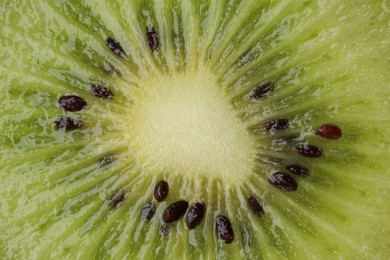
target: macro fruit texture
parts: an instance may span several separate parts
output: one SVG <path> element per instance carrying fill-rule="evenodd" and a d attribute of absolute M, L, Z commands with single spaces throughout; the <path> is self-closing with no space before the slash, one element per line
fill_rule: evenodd
<path fill-rule="evenodd" d="M 21 1 L 1 0 L 0 8 L 0 259 L 367 259 L 387 259 L 390 255 L 390 138 L 390 26 L 388 1 L 347 1 L 179 0 L 85 0 Z"/>

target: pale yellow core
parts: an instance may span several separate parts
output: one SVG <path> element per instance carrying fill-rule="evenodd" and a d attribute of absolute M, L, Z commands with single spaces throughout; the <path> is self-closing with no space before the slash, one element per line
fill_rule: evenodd
<path fill-rule="evenodd" d="M 253 138 L 246 129 L 244 123 L 240 121 L 238 115 L 230 102 L 225 91 L 220 88 L 217 81 L 211 73 L 203 71 L 171 76 L 154 76 L 140 83 L 139 90 L 134 98 L 135 102 L 129 114 L 127 127 L 136 158 L 147 172 L 156 172 L 185 175 L 195 177 L 202 176 L 236 182 L 241 180 L 251 173 L 252 169 L 255 151 Z"/>

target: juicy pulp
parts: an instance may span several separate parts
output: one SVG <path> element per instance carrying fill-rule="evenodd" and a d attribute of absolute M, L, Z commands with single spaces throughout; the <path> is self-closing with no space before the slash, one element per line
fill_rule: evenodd
<path fill-rule="evenodd" d="M 354 259 L 387 257 L 389 253 L 390 178 L 389 149 L 390 110 L 389 35 L 389 7 L 386 1 L 359 3 L 355 1 L 223 1 L 146 1 L 142 0 L 126 1 L 94 0 L 74 1 L 17 1 L 5 0 L 0 3 L 0 242 L 0 256 L 5 259 L 60 258 L 165 258 L 169 259 L 196 258 L 282 258 L 309 259 L 322 257 Z M 166 228 L 160 217 L 170 203 L 183 199 L 191 203 L 203 201 L 207 207 L 204 221 L 195 230 L 188 230 L 182 220 Z M 295 177 L 299 186 L 296 192 L 287 193 L 271 185 L 267 179 L 274 171 L 283 171 L 286 163 L 299 163 L 310 169 L 307 178 Z M 171 186 L 167 200 L 159 204 L 150 222 L 141 221 L 140 216 L 144 203 L 152 200 L 154 184 L 163 178 Z M 225 245 L 215 237 L 213 220 L 222 213 L 231 220 L 235 236 L 233 243 Z M 62 112 L 57 103 L 62 95 L 78 95 L 87 102 L 87 108 L 77 113 Z M 317 128 L 326 123 L 335 123 L 343 129 L 343 137 L 336 141 L 319 138 L 314 133 Z M 71 116 L 83 122 L 83 129 L 67 132 L 54 130 L 53 123 L 59 116 Z M 320 158 L 306 158 L 295 153 L 295 142 L 313 144 L 324 149 Z M 248 98 L 252 88 L 267 82 L 274 82 L 275 90 L 267 97 L 257 100 Z M 270 134 L 261 126 L 276 118 L 288 118 L 291 126 L 287 129 Z M 91 95 L 88 88 L 93 84 L 105 85 L 114 93 L 113 99 L 104 100 Z M 251 212 L 247 202 L 248 195 L 257 197 L 266 212 L 260 218 Z M 150 50 L 145 29 L 151 26 L 158 32 L 160 43 L 157 50 Z M 105 45 L 108 37 L 116 38 L 126 52 L 126 57 L 117 56 Z M 125 200 L 117 209 L 111 209 L 107 203 L 118 190 L 127 190 Z M 115 161 L 103 167 L 96 163 L 106 155 L 115 155 Z M 220 177 L 227 169 L 234 172 L 228 180 Z M 195 100 L 183 101 L 178 94 L 194 96 Z M 153 130 L 162 125 L 163 135 L 153 135 Z M 195 106 L 199 102 L 204 114 L 195 113 Z M 180 85 L 190 88 L 189 92 L 181 93 Z M 187 108 L 191 121 L 184 121 Z M 181 139 L 168 136 L 172 131 Z M 176 103 L 184 109 L 170 108 Z M 164 236 L 161 228 L 170 230 Z M 222 153 L 215 154 L 221 144 Z M 187 76 L 200 84 L 189 81 Z M 188 172 L 183 170 L 190 163 Z"/>

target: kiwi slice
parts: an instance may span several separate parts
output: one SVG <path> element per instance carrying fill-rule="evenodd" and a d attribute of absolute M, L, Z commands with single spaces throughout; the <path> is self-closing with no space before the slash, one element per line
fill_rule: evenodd
<path fill-rule="evenodd" d="M 390 256 L 390 165 L 389 161 L 390 69 L 389 5 L 387 1 L 369 1 L 335 0 L 330 1 L 188 0 L 155 1 L 145 0 L 19 1 L 3 0 L 0 4 L 0 193 L 0 255 L 2 259 L 181 259 L 384 259 Z"/>

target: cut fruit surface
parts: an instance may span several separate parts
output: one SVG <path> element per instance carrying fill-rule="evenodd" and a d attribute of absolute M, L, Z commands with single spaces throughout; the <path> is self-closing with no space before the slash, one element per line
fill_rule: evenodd
<path fill-rule="evenodd" d="M 145 162 L 145 167 L 154 172 L 166 172 L 172 175 L 183 175 L 192 179 L 203 178 L 223 180 L 225 183 L 239 185 L 252 171 L 255 155 L 256 139 L 248 132 L 244 123 L 240 121 L 224 90 L 219 85 L 214 75 L 207 71 L 201 71 L 182 75 L 162 76 L 153 76 L 138 85 L 143 87 L 133 94 L 134 105 L 130 108 L 127 119 L 123 119 L 125 129 L 129 131 L 127 135 L 128 143 L 134 145 L 134 149 L 137 160 Z"/>
<path fill-rule="evenodd" d="M 388 200 L 390 192 L 390 61 L 390 5 L 385 1 L 333 1 L 187 0 L 151 1 L 147 0 L 17 1 L 3 0 L 0 4 L 0 226 L 0 259 L 309 259 L 387 259 L 390 254 L 390 204 Z"/>

